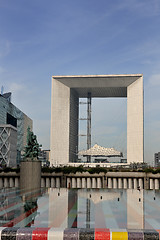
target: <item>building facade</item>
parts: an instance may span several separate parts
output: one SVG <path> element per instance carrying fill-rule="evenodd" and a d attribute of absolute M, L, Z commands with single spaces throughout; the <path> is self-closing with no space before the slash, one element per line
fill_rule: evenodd
<path fill-rule="evenodd" d="M 7 126 L 5 125 L 8 125 L 8 129 L 12 129 L 12 137 L 13 135 L 13 129 L 18 133 L 14 134 L 14 136 L 17 135 L 15 138 L 16 144 L 15 143 L 13 144 L 12 142 L 12 152 L 13 150 L 13 145 L 17 146 L 16 147 L 16 163 L 19 164 L 21 159 L 21 155 L 23 154 L 24 146 L 26 145 L 27 137 L 27 129 L 29 126 L 32 131 L 32 129 L 33 124 L 32 119 L 31 119 L 19 109 L 14 105 L 11 102 L 11 93 L 5 93 L 7 94 L 0 95 L 0 120 L 1 132 L 4 126 L 4 132 L 6 127 L 7 130 Z M 2 161 L 4 154 L 2 151 L 2 143 L 3 141 L 1 139 L 0 154 L 0 161 Z M 7 159 L 7 164 L 9 167 L 10 163 Z M 9 140 L 11 138 L 8 138 L 8 142 Z M 13 136 L 12 139 L 11 137 L 13 143 Z M 12 160 L 13 162 L 15 161 L 13 160 Z M 3 140 L 3 135 L 2 138 Z M 4 151 L 4 146 L 3 149 Z"/>
<path fill-rule="evenodd" d="M 52 76 L 52 89 L 51 112 L 51 143 L 50 147 L 51 153 L 51 165 L 58 164 L 65 164 L 76 161 L 77 157 L 76 153 L 78 144 L 78 138 L 79 98 L 87 98 L 89 95 L 93 98 L 105 98 L 120 97 L 127 98 L 127 163 L 136 162 L 144 162 L 144 130 L 143 101 L 143 74 L 132 74 L 130 75 L 88 75 L 66 76 Z"/>
<path fill-rule="evenodd" d="M 17 150 L 17 129 L 11 125 L 7 124 L 5 125 L 0 125 L 0 158 L 1 166 L 8 166 L 12 167 L 16 166 Z"/>
<path fill-rule="evenodd" d="M 154 155 L 154 167 L 160 167 L 160 152 L 156 153 Z"/>
<path fill-rule="evenodd" d="M 40 149 L 39 156 L 38 157 L 41 162 L 41 165 L 44 166 L 49 166 L 50 164 L 50 150 L 44 150 Z"/>

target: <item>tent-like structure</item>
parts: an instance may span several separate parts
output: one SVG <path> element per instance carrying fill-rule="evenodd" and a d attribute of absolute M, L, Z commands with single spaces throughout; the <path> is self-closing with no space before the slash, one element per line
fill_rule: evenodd
<path fill-rule="evenodd" d="M 96 143 L 93 147 L 87 150 L 81 151 L 77 154 L 83 156 L 101 157 L 121 157 L 123 156 L 122 152 L 120 152 L 116 150 L 113 148 L 108 148 L 102 147 L 97 144 Z"/>

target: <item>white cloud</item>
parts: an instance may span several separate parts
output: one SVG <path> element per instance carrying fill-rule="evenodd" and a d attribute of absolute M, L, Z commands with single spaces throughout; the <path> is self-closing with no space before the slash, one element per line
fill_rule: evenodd
<path fill-rule="evenodd" d="M 29 87 L 22 82 L 23 83 L 17 82 L 11 82 L 9 81 L 5 86 L 4 92 L 12 92 L 12 103 L 22 111 L 27 114 L 28 113 L 30 108 L 32 109 L 31 106 L 32 103 L 33 105 L 33 94 L 31 94 L 32 90 L 31 87 L 29 90 Z"/>

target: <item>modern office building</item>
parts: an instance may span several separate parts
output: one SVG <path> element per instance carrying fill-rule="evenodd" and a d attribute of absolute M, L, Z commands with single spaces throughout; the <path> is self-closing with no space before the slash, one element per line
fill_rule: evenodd
<path fill-rule="evenodd" d="M 5 164 L 8 166 L 12 166 L 16 164 L 19 164 L 21 159 L 21 155 L 23 154 L 24 146 L 26 145 L 27 137 L 27 129 L 29 126 L 32 131 L 32 127 L 33 123 L 31 119 L 19 109 L 14 105 L 11 102 L 11 93 L 7 93 L 3 94 L 0 94 L 0 164 Z M 15 158 L 16 156 L 16 160 L 15 162 Z M 16 150 L 16 155 L 15 153 Z"/>
<path fill-rule="evenodd" d="M 156 153 L 154 155 L 154 166 L 156 167 L 160 167 L 160 152 Z"/>
<path fill-rule="evenodd" d="M 78 136 L 79 134 L 78 130 L 79 118 L 79 98 L 87 98 L 87 149 L 91 149 L 91 98 L 111 98 L 120 97 L 127 98 L 127 163 L 136 162 L 144 162 L 144 135 L 143 102 L 143 74 L 132 74 L 130 75 L 89 75 L 67 76 L 52 76 L 52 89 L 51 112 L 51 143 L 50 147 L 51 153 L 51 165 L 58 164 L 66 164 L 70 162 L 75 162 L 77 159 Z"/>
<path fill-rule="evenodd" d="M 2 125 L 1 123 L 0 128 L 0 162 L 2 167 L 4 165 L 12 167 L 16 166 L 17 162 L 16 163 L 17 155 L 17 129 L 11 125 L 10 124 Z"/>
<path fill-rule="evenodd" d="M 38 157 L 41 162 L 41 165 L 44 166 L 49 166 L 50 162 L 50 150 L 44 150 L 40 149 L 39 156 Z"/>

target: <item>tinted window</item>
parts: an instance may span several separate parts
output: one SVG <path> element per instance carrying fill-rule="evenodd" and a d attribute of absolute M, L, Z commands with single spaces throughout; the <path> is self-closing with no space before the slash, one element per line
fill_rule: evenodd
<path fill-rule="evenodd" d="M 9 124 L 17 128 L 17 119 L 8 113 L 7 114 L 7 124 Z"/>

